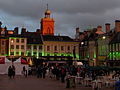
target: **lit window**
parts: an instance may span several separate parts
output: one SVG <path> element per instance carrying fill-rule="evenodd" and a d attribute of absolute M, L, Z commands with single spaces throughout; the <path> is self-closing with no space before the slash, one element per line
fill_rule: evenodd
<path fill-rule="evenodd" d="M 11 41 L 12 45 L 14 43 L 14 39 L 11 39 L 10 43 Z"/>

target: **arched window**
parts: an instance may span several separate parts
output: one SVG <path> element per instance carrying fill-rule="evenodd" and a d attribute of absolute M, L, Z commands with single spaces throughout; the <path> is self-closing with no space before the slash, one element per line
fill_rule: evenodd
<path fill-rule="evenodd" d="M 49 27 L 48 26 L 47 33 L 50 34 L 51 32 L 51 31 Z"/>

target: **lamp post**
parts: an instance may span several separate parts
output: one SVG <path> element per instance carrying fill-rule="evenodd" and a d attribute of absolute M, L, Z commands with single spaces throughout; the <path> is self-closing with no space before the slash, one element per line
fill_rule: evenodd
<path fill-rule="evenodd" d="M 84 55 L 84 46 L 83 48 L 84 42 L 81 42 L 80 45 L 81 55 L 81 59 L 83 59 Z"/>
<path fill-rule="evenodd" d="M 96 51 L 95 49 L 96 53 L 96 58 L 94 62 L 94 65 L 95 63 L 97 67 L 98 65 L 98 38 L 95 38 L 95 43 Z"/>

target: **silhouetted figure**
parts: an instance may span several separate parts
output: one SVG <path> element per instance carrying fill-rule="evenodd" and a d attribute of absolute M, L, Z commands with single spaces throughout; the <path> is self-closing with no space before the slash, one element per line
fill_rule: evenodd
<path fill-rule="evenodd" d="M 11 66 L 9 66 L 8 71 L 8 75 L 11 79 L 13 71 Z"/>
<path fill-rule="evenodd" d="M 15 67 L 16 66 L 12 65 L 12 76 L 14 79 L 15 75 Z"/>

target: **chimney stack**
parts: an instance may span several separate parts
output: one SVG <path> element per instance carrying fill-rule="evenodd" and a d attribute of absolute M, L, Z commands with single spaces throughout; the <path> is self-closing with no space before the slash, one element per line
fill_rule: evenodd
<path fill-rule="evenodd" d="M 79 39 L 79 34 L 80 30 L 79 32 L 79 27 L 76 28 L 76 33 L 75 38 L 76 40 Z"/>
<path fill-rule="evenodd" d="M 115 20 L 115 32 L 120 32 L 120 20 Z"/>
<path fill-rule="evenodd" d="M 110 32 L 110 23 L 106 23 L 105 25 L 106 29 L 106 33 Z"/>
<path fill-rule="evenodd" d="M 102 26 L 98 26 L 97 29 L 97 31 L 102 31 Z"/>
<path fill-rule="evenodd" d="M 79 27 L 77 27 L 76 30 L 76 34 L 80 32 L 79 29 Z"/>
<path fill-rule="evenodd" d="M 21 33 L 21 34 L 25 34 L 26 32 L 26 28 L 23 27 Z"/>
<path fill-rule="evenodd" d="M 20 28 L 16 27 L 14 29 L 14 34 L 18 35 L 16 34 L 18 34 L 18 29 Z"/>
<path fill-rule="evenodd" d="M 2 24 L 1 20 L 0 23 L 0 29 L 2 25 Z"/>

